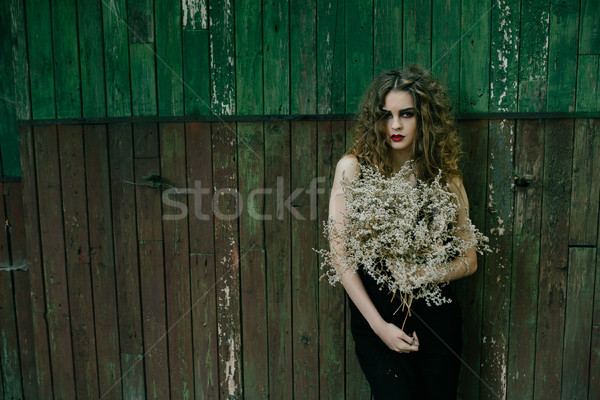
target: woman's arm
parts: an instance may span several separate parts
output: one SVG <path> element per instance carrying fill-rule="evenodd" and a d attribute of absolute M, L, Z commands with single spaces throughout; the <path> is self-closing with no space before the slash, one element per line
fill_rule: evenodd
<path fill-rule="evenodd" d="M 400 352 L 418 351 L 418 344 L 397 326 L 387 322 L 383 319 L 368 295 L 358 274 L 351 270 L 340 271 L 341 260 L 334 260 L 334 266 L 341 275 L 341 282 L 350 298 L 374 331 L 390 349 Z M 329 214 L 339 226 L 343 226 L 346 222 L 344 217 L 345 203 L 341 182 L 343 177 L 350 180 L 361 170 L 356 157 L 347 154 L 337 164 L 329 205 Z M 343 244 L 338 240 L 331 238 L 330 247 L 343 257 Z"/>

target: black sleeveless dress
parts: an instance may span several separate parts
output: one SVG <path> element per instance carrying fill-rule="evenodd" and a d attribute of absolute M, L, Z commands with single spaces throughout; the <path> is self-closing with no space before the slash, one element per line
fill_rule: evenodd
<path fill-rule="evenodd" d="M 351 320 L 351 330 L 355 343 L 355 350 L 362 369 L 370 385 L 375 400 L 410 399 L 420 400 L 427 399 L 456 399 L 462 343 L 461 328 L 462 324 L 461 313 L 454 292 L 453 283 L 442 288 L 444 297 L 451 299 L 452 303 L 445 303 L 439 306 L 428 306 L 423 299 L 414 300 L 411 306 L 411 314 L 406 321 L 404 330 L 410 337 L 415 330 L 420 341 L 419 352 L 401 353 L 393 351 L 376 335 L 355 305 L 350 300 Z M 406 312 L 398 309 L 402 302 L 397 295 L 392 301 L 392 295 L 386 287 L 381 288 L 361 267 L 358 273 L 369 296 L 384 320 L 402 328 Z"/>

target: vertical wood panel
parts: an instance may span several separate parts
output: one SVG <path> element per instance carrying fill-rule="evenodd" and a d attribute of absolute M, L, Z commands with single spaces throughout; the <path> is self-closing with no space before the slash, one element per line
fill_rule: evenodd
<path fill-rule="evenodd" d="M 556 120 L 547 123 L 544 148 L 544 160 L 542 226 L 540 268 L 539 274 L 536 349 L 534 399 L 547 399 L 556 398 L 561 391 L 562 347 L 564 336 L 564 325 L 568 255 L 569 207 L 571 192 L 570 182 L 573 148 L 573 120 Z"/>
<path fill-rule="evenodd" d="M 157 0 L 155 5 L 156 15 L 155 19 L 156 37 L 156 53 L 157 65 L 156 70 L 158 109 L 158 115 L 165 116 L 184 115 L 184 98 L 182 48 L 181 19 L 181 5 L 179 1 Z"/>
<path fill-rule="evenodd" d="M 316 0 L 305 1 L 291 0 L 290 5 L 290 14 L 294 16 L 294 22 L 290 28 L 291 86 L 291 114 L 315 114 L 317 109 L 316 52 Z"/>
<path fill-rule="evenodd" d="M 163 224 L 166 282 L 167 322 L 169 333 L 168 347 L 169 353 L 169 369 L 171 389 L 171 396 L 175 398 L 188 399 L 194 396 L 193 366 L 191 305 L 190 290 L 189 243 L 187 214 L 172 220 L 164 219 Z M 160 132 L 161 176 L 164 181 L 168 182 L 176 188 L 187 188 L 185 151 L 186 147 L 184 125 L 173 123 L 160 124 Z M 174 195 L 175 199 L 187 206 L 185 193 L 181 195 Z"/>
<path fill-rule="evenodd" d="M 403 15 L 404 19 L 402 26 L 403 30 L 403 38 L 402 42 L 403 46 L 402 55 L 404 65 L 417 64 L 421 65 L 428 70 L 431 66 L 431 44 L 432 18 L 431 0 L 407 0 L 402 2 L 404 9 Z"/>
<path fill-rule="evenodd" d="M 520 177 L 526 174 L 533 176 L 535 180 L 528 187 L 515 187 L 515 204 L 512 269 L 509 349 L 507 372 L 507 398 L 512 399 L 533 398 L 533 392 L 535 357 L 535 333 L 537 321 L 538 271 L 540 264 L 540 239 L 541 215 L 539 211 L 542 207 L 542 182 L 544 151 L 544 122 L 533 120 L 520 120 L 517 124 L 515 158 L 515 174 Z"/>
<path fill-rule="evenodd" d="M 21 0 L 10 0 L 9 8 L 10 12 L 11 42 L 12 40 L 12 66 L 14 70 L 14 94 L 16 110 L 17 119 L 26 119 L 31 118 L 30 87 L 30 81 L 29 66 L 27 46 L 27 30 L 25 12 L 25 3 Z"/>
<path fill-rule="evenodd" d="M 373 0 L 351 0 L 346 2 L 347 12 L 345 13 L 346 61 L 346 113 L 357 113 L 362 96 L 373 75 Z"/>
<path fill-rule="evenodd" d="M 242 393 L 242 381 L 240 293 L 238 218 L 241 205 L 237 190 L 237 167 L 236 163 L 237 155 L 236 149 L 237 141 L 234 124 L 214 123 L 212 129 L 213 175 L 213 184 L 216 191 L 213 200 L 213 209 L 216 217 L 214 231 L 216 268 L 217 316 L 219 361 L 218 359 L 220 395 L 223 398 L 240 398 Z"/>
<path fill-rule="evenodd" d="M 594 300 L 592 320 L 591 343 L 589 374 L 589 387 L 588 398 L 591 399 L 596 398 L 600 396 L 600 271 L 600 255 L 598 251 L 600 241 L 600 237 L 598 243 L 596 246 L 596 264 L 595 268 L 596 274 L 594 293 Z"/>
<path fill-rule="evenodd" d="M 261 2 L 244 0 L 235 2 L 235 45 L 236 53 L 235 57 L 236 71 L 236 102 L 238 115 L 253 114 L 263 114 L 263 68 L 262 19 L 256 17 L 262 14 Z"/>
<path fill-rule="evenodd" d="M 243 366 L 244 397 L 248 399 L 269 399 L 268 353 L 269 349 L 267 333 L 268 315 L 267 309 L 264 228 L 264 216 L 266 196 L 273 196 L 273 193 L 265 193 L 264 144 L 263 122 L 251 122 L 249 123 L 238 123 L 238 163 L 240 200 L 244 206 L 240 219 L 240 260 L 241 282 Z"/>
<path fill-rule="evenodd" d="M 211 87 L 211 104 L 212 112 L 218 115 L 228 115 L 235 114 L 236 107 L 235 94 L 235 84 L 234 45 L 235 47 L 233 4 L 228 0 L 214 0 L 209 3 L 210 9 L 209 29 L 210 35 L 210 65 Z"/>
<path fill-rule="evenodd" d="M 454 108 L 458 109 L 459 100 L 460 70 L 460 36 L 461 8 L 459 3 L 455 3 L 442 0 L 434 0 L 432 6 L 432 40 L 431 45 L 432 61 L 431 70 L 434 75 L 446 88 L 448 99 Z"/>
<path fill-rule="evenodd" d="M 262 15 L 263 25 L 264 67 L 263 73 L 264 77 L 264 114 L 288 114 L 290 111 L 290 66 L 289 43 L 290 36 L 289 27 L 289 0 L 284 0 L 278 1 L 270 0 L 263 3 Z"/>
<path fill-rule="evenodd" d="M 131 81 L 131 86 L 132 108 L 133 116 L 151 116 L 157 114 L 156 87 L 156 72 L 154 48 L 152 44 L 140 43 L 132 43 L 130 47 Z"/>
<path fill-rule="evenodd" d="M 115 269 L 113 254 L 114 249 L 112 239 L 113 232 L 111 216 L 112 216 L 110 197 L 111 188 L 109 172 L 107 130 L 105 125 L 84 126 L 84 141 L 88 218 L 90 254 L 90 263 L 92 276 L 96 349 L 98 361 L 98 382 L 100 397 L 106 394 L 115 399 L 121 399 L 122 393 L 121 368 L 119 354 L 119 334 Z"/>
<path fill-rule="evenodd" d="M 83 129 L 81 125 L 59 126 L 58 138 L 60 157 L 63 218 L 65 234 L 65 249 L 68 283 L 71 329 L 72 329 L 76 391 L 78 398 L 92 398 L 99 395 L 94 322 L 90 268 L 90 253 L 88 232 L 86 198 L 85 162 L 83 148 Z"/>
<path fill-rule="evenodd" d="M 597 3 L 592 0 L 580 0 L 580 19 L 579 42 L 579 54 L 600 54 L 600 28 L 597 23 L 600 18 L 600 8 Z"/>
<path fill-rule="evenodd" d="M 333 0 L 317 0 L 317 99 L 318 103 L 317 112 L 321 114 L 332 113 L 341 114 L 345 113 L 345 30 L 344 18 L 345 2 Z"/>
<path fill-rule="evenodd" d="M 577 69 L 577 81 L 576 104 L 576 111 L 594 111 L 598 109 L 597 104 L 597 99 L 600 98 L 600 92 L 598 89 L 600 66 L 600 56 L 596 55 L 579 55 Z"/>
<path fill-rule="evenodd" d="M 291 224 L 289 212 L 283 209 L 283 201 L 290 196 L 290 157 L 289 124 L 282 122 L 265 123 L 265 170 L 270 171 L 265 177 L 265 187 L 273 190 L 274 195 L 266 197 L 265 214 L 273 217 L 265 222 L 265 236 L 267 279 L 268 329 L 269 357 L 269 377 L 278 377 L 269 379 L 269 394 L 271 398 L 284 399 L 293 399 L 293 369 L 291 333 L 292 326 L 291 281 Z"/>
<path fill-rule="evenodd" d="M 402 66 L 403 46 L 403 11 L 401 3 L 391 0 L 374 0 L 374 7 L 373 37 L 374 47 L 374 73 L 376 74 L 384 70 L 397 69 Z"/>
<path fill-rule="evenodd" d="M 184 30 L 182 34 L 183 36 L 183 66 L 184 88 L 184 101 L 185 115 L 211 115 L 210 100 L 210 83 L 209 60 L 209 36 L 208 31 L 192 31 Z"/>
<path fill-rule="evenodd" d="M 562 381 L 562 398 L 566 399 L 583 398 L 588 398 L 589 368 L 593 309 L 596 255 L 596 248 L 570 248 L 569 253 L 568 280 L 565 318 L 565 338 L 563 350 Z"/>
<path fill-rule="evenodd" d="M 138 43 L 154 43 L 154 25 L 153 0 L 139 0 L 137 1 L 127 1 L 127 21 L 129 42 L 133 44 Z"/>
<path fill-rule="evenodd" d="M 218 398 L 219 383 L 218 370 L 216 299 L 215 287 L 216 283 L 215 269 L 214 226 L 212 207 L 212 158 L 211 127 L 210 123 L 187 123 L 186 128 L 186 156 L 188 187 L 194 187 L 193 208 L 189 207 L 189 227 L 191 283 L 190 287 L 192 306 L 193 346 L 194 358 L 194 389 L 196 398 Z"/>

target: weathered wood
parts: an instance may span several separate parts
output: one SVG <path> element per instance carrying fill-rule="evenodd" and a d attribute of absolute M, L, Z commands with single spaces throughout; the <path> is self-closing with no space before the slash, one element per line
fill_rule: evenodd
<path fill-rule="evenodd" d="M 403 2 L 403 21 L 402 25 L 403 31 L 403 39 L 401 42 L 403 46 L 402 53 L 402 61 L 403 65 L 419 64 L 428 69 L 431 67 L 431 30 L 432 16 L 431 1 L 427 0 L 408 0 Z"/>
<path fill-rule="evenodd" d="M 126 9 L 125 0 L 114 0 L 109 3 L 105 2 L 102 3 L 102 9 L 104 40 L 104 52 L 106 99 L 106 115 L 110 117 L 131 116 L 131 94 L 130 69 L 128 49 L 128 32 L 126 24 Z"/>
<path fill-rule="evenodd" d="M 115 264 L 119 330 L 119 345 L 121 356 L 121 373 L 123 392 L 123 397 L 127 398 L 145 395 L 145 382 L 142 358 L 144 351 L 142 325 L 142 314 L 140 300 L 140 277 L 138 267 L 138 251 L 136 226 L 135 187 L 125 182 L 135 182 L 133 159 L 133 144 L 131 126 L 126 124 L 108 125 L 108 149 L 111 184 L 111 196 L 114 260 Z"/>
<path fill-rule="evenodd" d="M 166 0 L 157 0 L 155 4 L 156 16 L 155 20 L 156 38 L 156 70 L 158 114 L 162 116 L 184 115 L 184 87 L 182 51 L 181 2 Z"/>
<path fill-rule="evenodd" d="M 257 17 L 261 12 L 261 4 L 255 1 L 245 0 L 235 2 L 235 16 L 236 20 L 235 31 L 236 53 L 235 57 L 236 77 L 236 102 L 238 115 L 263 114 L 263 61 L 262 28 L 262 19 Z"/>
<path fill-rule="evenodd" d="M 35 367 L 36 384 L 33 388 L 38 397 L 45 396 L 52 399 L 52 389 L 48 327 L 46 316 L 46 302 L 44 290 L 44 281 L 41 257 L 41 247 L 39 227 L 39 209 L 37 201 L 37 194 L 35 152 L 32 128 L 20 127 L 19 133 L 21 148 L 21 153 L 23 192 L 24 224 L 31 291 L 31 297 L 34 337 L 34 346 L 36 362 Z"/>
<path fill-rule="evenodd" d="M 274 196 L 264 192 L 265 187 L 264 152 L 264 140 L 263 123 L 259 122 L 237 123 L 238 147 L 238 183 L 240 199 L 244 207 L 239 219 L 240 243 L 240 264 L 241 286 L 243 367 L 244 397 L 250 399 L 269 399 L 268 354 L 269 350 L 267 333 L 268 315 L 266 291 L 266 273 L 264 231 L 264 212 L 266 196 Z"/>
<path fill-rule="evenodd" d="M 133 125 L 134 157 L 137 158 L 158 158 L 160 154 L 159 135 L 158 127 L 156 123 L 141 123 Z"/>
<path fill-rule="evenodd" d="M 127 1 L 127 20 L 129 41 L 131 44 L 142 43 L 154 43 L 154 16 L 153 1 L 149 0 L 143 0 L 139 1 Z M 163 18 L 163 15 L 159 14 L 157 19 Z"/>
<path fill-rule="evenodd" d="M 106 114 L 106 98 L 104 69 L 103 46 L 102 7 L 102 2 L 98 2 L 94 0 L 79 0 L 77 3 L 77 11 L 79 52 L 79 56 L 81 80 L 81 92 L 82 114 L 83 118 L 98 117 L 104 117 Z"/>
<path fill-rule="evenodd" d="M 454 3 L 443 0 L 434 0 L 432 4 L 432 21 L 431 25 L 436 28 L 432 29 L 431 46 L 431 51 L 432 55 L 431 66 L 431 70 L 434 76 L 445 86 L 449 101 L 454 109 L 458 109 L 459 100 L 460 76 L 460 8 Z"/>
<path fill-rule="evenodd" d="M 363 95 L 373 75 L 373 0 L 353 0 L 345 2 L 347 9 L 353 12 L 345 12 L 345 33 L 346 63 L 345 67 L 346 73 L 346 84 L 345 88 L 346 96 L 346 113 L 354 113 L 358 112 L 359 105 Z"/>
<path fill-rule="evenodd" d="M 182 17 L 183 21 L 183 29 L 187 31 L 196 30 L 204 30 L 208 29 L 208 17 L 207 0 L 184 0 L 181 4 L 183 15 Z"/>
<path fill-rule="evenodd" d="M 589 371 L 589 385 L 588 398 L 590 399 L 597 398 L 600 394 L 600 254 L 598 251 L 599 246 L 597 244 L 596 249 L 596 264 L 595 268 L 596 274 L 594 293 L 594 302 L 592 320 L 591 344 Z"/>
<path fill-rule="evenodd" d="M 575 99 L 577 68 L 577 56 L 578 46 L 577 33 L 579 29 L 579 1 L 551 0 L 549 45 L 548 58 L 550 62 L 548 72 L 547 111 L 575 111 Z"/>
<path fill-rule="evenodd" d="M 579 48 L 578 52 L 580 55 L 585 54 L 600 54 L 600 28 L 598 25 L 598 21 L 600 18 L 600 8 L 597 2 L 590 0 L 580 0 L 580 18 L 579 41 Z"/>
<path fill-rule="evenodd" d="M 209 60 L 209 36 L 208 31 L 193 31 L 183 30 L 183 64 L 184 86 L 184 101 L 185 115 L 211 115 L 210 100 L 210 83 Z"/>
<path fill-rule="evenodd" d="M 59 126 L 58 137 L 60 160 L 63 220 L 65 235 L 65 249 L 68 283 L 69 305 L 69 316 L 73 338 L 74 366 L 77 398 L 94 398 L 99 394 L 93 305 L 91 280 L 90 267 L 90 255 L 86 197 L 86 183 L 83 138 L 83 128 L 79 124 L 69 126 Z"/>
<path fill-rule="evenodd" d="M 96 346 L 98 362 L 98 382 L 100 398 L 105 395 L 115 399 L 120 399 L 122 395 L 121 366 L 119 354 L 119 335 L 115 263 L 113 257 L 114 246 L 112 240 L 113 231 L 110 193 L 111 189 L 109 170 L 107 131 L 106 125 L 84 126 L 84 143 L 89 236 L 91 279 L 93 287 L 94 318 L 96 337 Z"/>
<path fill-rule="evenodd" d="M 488 112 L 490 78 L 489 73 L 490 57 L 489 53 L 490 41 L 490 13 L 491 9 L 488 2 L 473 0 L 462 0 L 461 11 L 461 29 L 460 82 L 460 104 L 459 108 L 461 112 Z"/>
<path fill-rule="evenodd" d="M 598 218 L 599 213 L 600 191 L 599 185 L 595 184 L 600 178 L 600 123 L 596 120 L 575 120 L 572 181 L 570 208 L 571 212 L 569 240 L 569 245 L 583 245 L 594 246 L 597 242 Z"/>
<path fill-rule="evenodd" d="M 195 189 L 194 197 L 188 199 L 189 209 L 190 272 L 194 358 L 195 398 L 217 398 L 219 389 L 218 362 L 218 347 L 215 285 L 216 281 L 215 271 L 214 226 L 212 207 L 212 160 L 211 125 L 207 123 L 187 123 L 186 128 L 186 156 L 188 187 Z"/>
<path fill-rule="evenodd" d="M 188 215 L 183 215 L 182 218 L 168 219 L 163 219 L 164 254 L 166 289 L 167 323 L 169 334 L 168 346 L 169 354 L 169 368 L 171 391 L 171 396 L 175 398 L 188 399 L 194 397 L 192 322 L 191 316 L 189 250 L 188 227 Z M 162 179 L 177 188 L 187 188 L 187 177 L 185 153 L 186 149 L 184 124 L 160 124 L 160 133 L 161 175 Z M 174 199 L 187 205 L 186 194 L 181 195 L 173 195 Z"/>
<path fill-rule="evenodd" d="M 483 295 L 483 286 L 485 266 L 483 256 L 478 256 L 478 272 L 470 278 L 459 280 L 457 284 L 457 299 L 461 307 L 463 323 L 463 343 L 470 343 L 463 347 L 462 359 L 466 365 L 462 367 L 459 382 L 459 396 L 465 399 L 478 398 L 481 383 L 479 379 L 481 359 L 481 338 Z M 484 231 L 486 214 L 486 186 L 488 170 L 487 166 L 488 132 L 489 128 L 486 120 L 476 120 L 466 122 L 460 125 L 459 134 L 460 140 L 463 145 L 464 158 L 460 166 L 463 173 L 463 184 L 468 195 L 470 210 L 470 217 L 474 225 Z"/>
<path fill-rule="evenodd" d="M 515 197 L 511 294 L 509 349 L 507 367 L 507 399 L 533 398 L 535 355 L 535 333 L 537 322 L 538 272 L 540 265 L 540 238 L 542 198 L 542 177 L 544 154 L 544 139 L 545 123 L 538 120 L 522 120 L 517 123 L 515 158 L 515 175 L 521 177 L 526 174 L 536 178 L 528 187 L 515 187 Z"/>
<path fill-rule="evenodd" d="M 567 399 L 580 398 L 584 399 L 588 397 L 589 370 L 592 323 L 592 319 L 594 304 L 594 288 L 596 264 L 596 248 L 569 248 L 568 280 L 565 319 L 565 338 L 563 350 L 562 381 L 562 398 Z"/>
<path fill-rule="evenodd" d="M 519 89 L 518 110 L 522 112 L 534 112 L 544 111 L 546 107 L 546 97 L 548 81 L 548 70 L 549 66 L 548 51 L 550 16 L 550 7 L 549 2 L 543 2 L 535 0 L 522 0 L 521 9 L 521 22 L 519 56 Z"/>
<path fill-rule="evenodd" d="M 263 74 L 267 79 L 264 80 L 264 113 L 278 115 L 290 113 L 290 85 L 289 24 L 289 0 L 283 0 L 279 1 L 271 0 L 263 3 L 262 13 L 263 27 L 263 48 L 264 55 L 263 70 Z"/>
<path fill-rule="evenodd" d="M 242 206 L 237 191 L 236 152 L 237 142 L 234 124 L 214 123 L 211 130 L 213 159 L 213 184 L 216 191 L 213 198 L 215 255 L 216 261 L 216 277 L 218 340 L 219 357 L 218 361 L 220 397 L 231 399 L 241 399 L 243 389 L 241 368 L 242 364 L 240 298 L 240 286 L 238 220 L 240 210 Z"/>
<path fill-rule="evenodd" d="M 154 47 L 150 44 L 140 43 L 130 44 L 129 50 L 130 54 L 131 74 L 131 90 L 132 108 L 133 116 L 149 116 L 157 114 L 156 90 L 156 72 Z"/>
<path fill-rule="evenodd" d="M 374 6 L 373 34 L 374 48 L 373 47 L 374 55 L 374 73 L 376 74 L 384 70 L 395 69 L 402 67 L 403 45 L 403 9 L 398 3 L 392 0 L 376 0 Z"/>
<path fill-rule="evenodd" d="M 17 119 L 26 119 L 31 118 L 30 85 L 30 79 L 27 46 L 27 30 L 25 12 L 25 3 L 21 0 L 10 0 L 9 8 L 11 17 L 10 21 L 12 48 L 12 65 L 14 72 L 14 95 Z"/>
<path fill-rule="evenodd" d="M 287 399 L 293 399 L 293 349 L 291 332 L 292 328 L 291 255 L 291 215 L 284 207 L 283 201 L 290 197 L 290 178 L 291 168 L 290 161 L 289 124 L 281 122 L 270 122 L 265 124 L 265 171 L 270 171 L 265 176 L 265 188 L 271 188 L 273 195 L 265 198 L 265 214 L 272 218 L 265 221 L 265 248 L 266 254 L 268 322 L 269 364 L 269 377 L 278 377 L 269 381 L 269 394 L 270 398 Z"/>
<path fill-rule="evenodd" d="M 600 98 L 600 91 L 598 87 L 600 67 L 600 55 L 579 55 L 578 59 L 577 74 L 576 111 L 594 111 L 598 109 L 597 104 L 598 104 L 597 99 Z"/>
<path fill-rule="evenodd" d="M 0 134 L 1 168 L 3 176 L 20 176 L 19 149 L 16 120 L 16 110 L 14 78 L 14 71 L 12 67 L 13 57 L 13 47 L 11 41 L 11 23 L 10 8 L 4 6 L 0 12 L 0 92 L 3 98 L 0 102 Z"/>
<path fill-rule="evenodd" d="M 77 17 L 76 2 L 72 0 L 52 2 L 51 12 L 52 18 L 52 48 L 54 60 L 54 70 L 56 105 L 56 118 L 75 118 L 81 116 L 81 85 L 77 33 Z"/>
<path fill-rule="evenodd" d="M 234 25 L 233 4 L 228 0 L 214 0 L 209 3 L 209 11 L 210 17 L 209 21 L 210 45 L 210 62 L 211 100 L 210 105 L 213 113 L 217 115 L 230 115 L 235 114 L 236 108 L 235 92 L 234 37 Z"/>
<path fill-rule="evenodd" d="M 570 182 L 573 150 L 573 120 L 556 120 L 547 123 L 544 147 L 544 173 L 543 180 L 541 250 L 538 293 L 538 317 L 536 337 L 536 348 L 534 394 L 534 399 L 546 399 L 555 398 L 560 392 L 563 355 L 561 345 L 564 339 L 564 324 L 567 277 L 566 272 L 568 261 L 569 208 L 571 193 L 571 186 Z"/>
<path fill-rule="evenodd" d="M 294 22 L 290 27 L 290 51 L 291 73 L 291 110 L 291 114 L 316 114 L 317 106 L 316 50 L 316 0 L 290 0 L 290 12 L 294 17 Z"/>
<path fill-rule="evenodd" d="M 57 144 L 56 127 L 47 127 L 34 130 L 35 162 L 39 167 L 37 173 L 39 219 L 45 290 L 51 355 L 52 379 L 54 395 L 58 398 L 75 398 L 75 379 L 73 365 L 73 356 L 71 327 L 69 311 L 68 281 L 66 267 L 63 226 L 62 200 L 61 196 L 59 154 Z"/>
<path fill-rule="evenodd" d="M 345 27 L 344 23 L 345 3 L 333 0 L 317 0 L 317 103 L 318 101 L 317 112 L 321 114 L 330 113 L 345 114 L 345 58 L 344 54 L 345 48 Z"/>
<path fill-rule="evenodd" d="M 320 375 L 319 380 L 320 398 L 324 399 L 339 400 L 344 399 L 345 376 L 344 309 L 344 289 L 339 285 L 332 287 L 324 278 L 319 281 L 319 313 L 319 367 Z M 336 165 L 344 151 L 345 141 L 345 125 L 343 121 L 331 122 L 327 121 L 318 123 L 317 138 L 318 147 L 317 156 L 317 176 L 325 179 L 318 185 L 325 189 L 323 194 L 318 194 L 317 199 L 318 214 L 316 222 L 317 236 L 317 248 L 324 249 L 329 247 L 328 239 L 323 232 L 323 222 L 327 220 L 330 192 Z M 320 274 L 325 271 L 320 270 Z"/>

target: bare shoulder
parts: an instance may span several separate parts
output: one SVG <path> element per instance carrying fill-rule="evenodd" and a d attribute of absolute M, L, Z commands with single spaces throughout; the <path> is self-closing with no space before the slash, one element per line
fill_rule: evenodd
<path fill-rule="evenodd" d="M 458 196 L 460 202 L 468 208 L 468 199 L 466 191 L 464 187 L 462 178 L 459 176 L 452 176 L 448 181 L 448 186 L 450 191 Z"/>
<path fill-rule="evenodd" d="M 336 166 L 336 175 L 340 177 L 344 176 L 349 179 L 353 177 L 355 174 L 360 172 L 360 166 L 358 160 L 355 155 L 347 154 L 342 157 L 338 162 Z"/>

